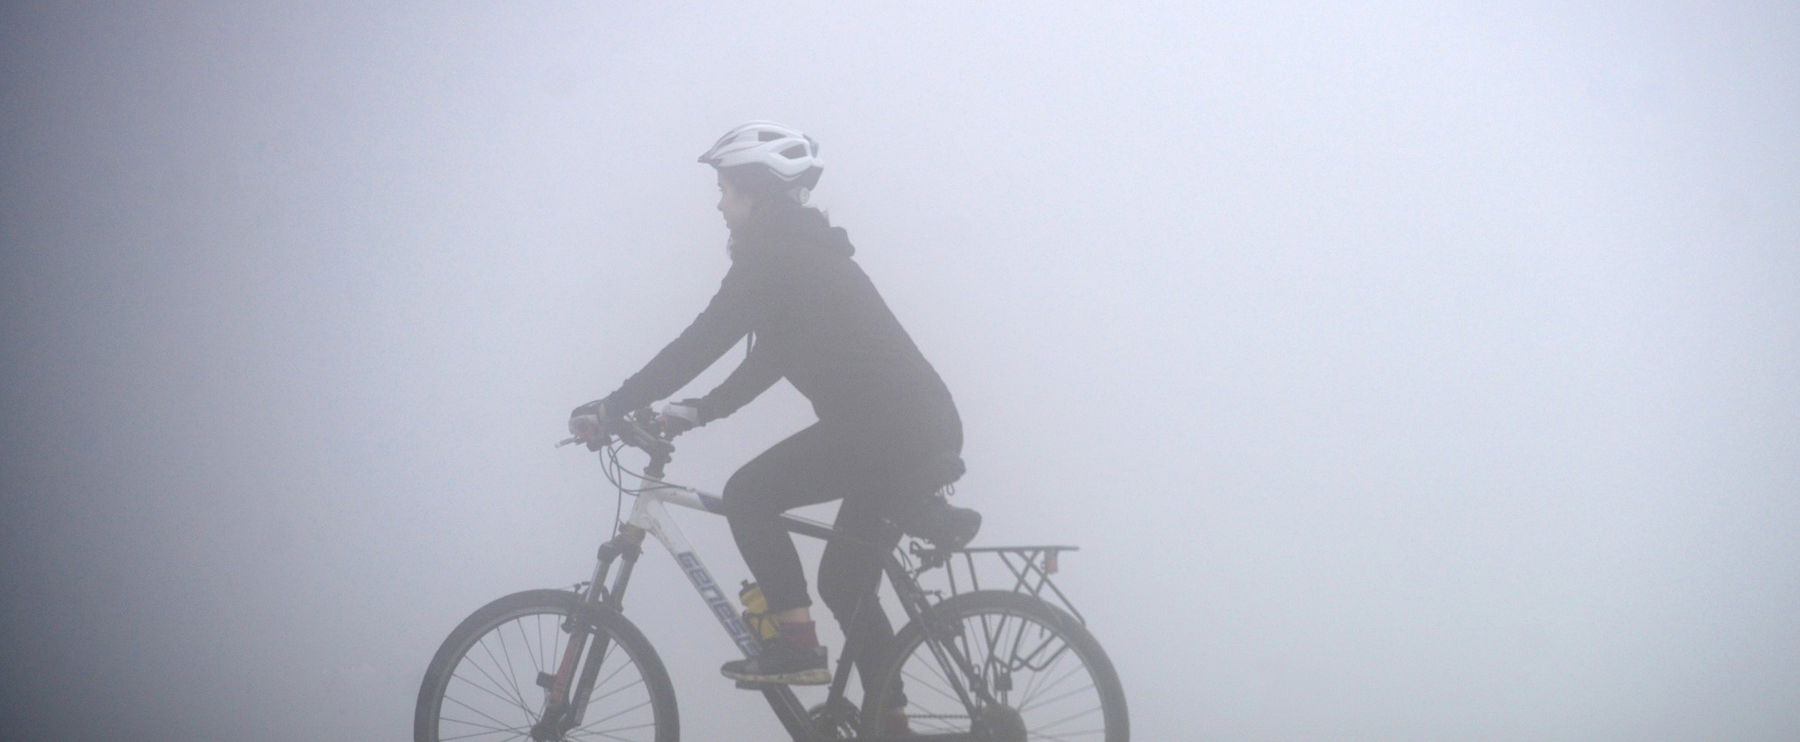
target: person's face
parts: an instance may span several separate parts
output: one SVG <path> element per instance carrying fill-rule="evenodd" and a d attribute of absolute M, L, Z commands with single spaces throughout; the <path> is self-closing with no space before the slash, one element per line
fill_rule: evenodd
<path fill-rule="evenodd" d="M 740 191 L 724 178 L 721 174 L 718 178 L 718 186 L 720 190 L 720 199 L 717 207 L 723 216 L 728 229 L 735 230 L 747 222 L 752 210 L 754 203 L 750 197 Z"/>

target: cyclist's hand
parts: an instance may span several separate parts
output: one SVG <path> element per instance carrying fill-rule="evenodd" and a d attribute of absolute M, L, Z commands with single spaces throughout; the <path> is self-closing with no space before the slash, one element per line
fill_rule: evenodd
<path fill-rule="evenodd" d="M 697 426 L 699 417 L 699 412 L 696 400 L 691 399 L 665 405 L 658 415 L 657 422 L 660 429 L 665 437 L 672 438 Z"/>
<path fill-rule="evenodd" d="M 576 407 L 571 413 L 568 424 L 569 433 L 587 445 L 590 451 L 598 451 L 607 444 L 604 422 L 607 412 L 603 404 L 599 400 Z"/>

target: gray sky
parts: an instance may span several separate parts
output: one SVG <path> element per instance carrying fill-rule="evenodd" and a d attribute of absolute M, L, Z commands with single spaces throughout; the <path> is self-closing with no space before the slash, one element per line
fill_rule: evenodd
<path fill-rule="evenodd" d="M 1299 740 L 1795 740 L 1800 731 L 1800 326 L 1800 11 L 1790 4 L 1088 4 L 766 4 L 618 9 L 619 3 L 8 4 L 0 12 L 5 109 L 0 166 L 0 340 L 4 363 L 0 527 L 5 736 L 81 739 L 403 739 L 420 675 L 440 639 L 468 612 L 505 592 L 582 580 L 614 506 L 591 457 L 551 449 L 570 407 L 610 391 L 698 312 L 727 266 L 710 172 L 692 161 L 724 128 L 772 117 L 815 134 L 829 166 L 815 198 L 853 236 L 861 262 L 956 395 L 969 435 L 961 500 L 987 514 L 984 542 L 1078 542 L 1062 576 L 1120 669 L 1140 739 Z M 629 610 L 671 665 L 690 739 L 781 734 L 765 706 L 715 675 L 734 650 L 660 554 L 640 569 Z M 737 416 L 684 438 L 673 476 L 711 490 L 753 454 L 811 420 L 806 403 L 783 384 Z M 683 522 L 722 581 L 746 575 L 722 522 L 694 514 Z"/>

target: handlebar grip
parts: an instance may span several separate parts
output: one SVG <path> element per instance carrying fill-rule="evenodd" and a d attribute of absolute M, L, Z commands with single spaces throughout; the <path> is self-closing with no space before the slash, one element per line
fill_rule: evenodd
<path fill-rule="evenodd" d="M 656 414 L 647 407 L 619 418 L 604 420 L 594 415 L 577 415 L 570 419 L 570 430 L 574 435 L 557 443 L 558 447 L 576 443 L 586 443 L 592 449 L 605 445 L 606 441 L 615 436 L 626 444 L 644 451 L 652 457 L 651 470 L 659 472 L 671 459 L 675 447 L 662 435 Z"/>

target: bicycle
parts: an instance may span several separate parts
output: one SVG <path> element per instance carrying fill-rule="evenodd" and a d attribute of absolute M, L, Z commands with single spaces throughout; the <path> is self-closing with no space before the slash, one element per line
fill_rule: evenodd
<path fill-rule="evenodd" d="M 795 742 L 830 740 L 1016 742 L 1029 739 L 1128 742 L 1126 701 L 1113 666 L 1066 595 L 1050 580 L 1070 546 L 971 547 L 914 540 L 891 551 L 882 568 L 909 622 L 897 632 L 889 666 L 863 695 L 861 710 L 845 696 L 857 648 L 847 645 L 837 663 L 825 702 L 806 708 L 788 685 L 738 684 L 761 692 Z M 415 742 L 534 740 L 676 742 L 679 738 L 677 703 L 670 677 L 648 639 L 623 614 L 623 599 L 646 536 L 654 536 L 668 550 L 719 623 L 746 657 L 758 653 L 761 640 L 739 613 L 667 512 L 668 504 L 723 515 L 720 497 L 662 481 L 675 447 L 656 432 L 654 415 L 643 409 L 614 424 L 599 448 L 610 482 L 636 498 L 627 518 L 615 518 L 615 534 L 599 547 L 592 577 L 572 588 L 528 590 L 494 600 L 462 621 L 443 642 L 426 671 L 415 711 Z M 823 539 L 847 537 L 824 523 L 788 514 L 783 519 L 790 532 Z M 997 560 L 1012 576 L 1007 589 L 981 588 L 979 564 L 991 568 Z M 625 445 L 643 450 L 651 459 L 642 472 L 629 472 L 618 461 Z M 894 734 L 879 727 L 899 709 L 909 731 Z M 947 584 L 930 590 L 918 581 L 928 574 Z M 625 487 L 624 474 L 635 475 L 641 486 Z"/>

